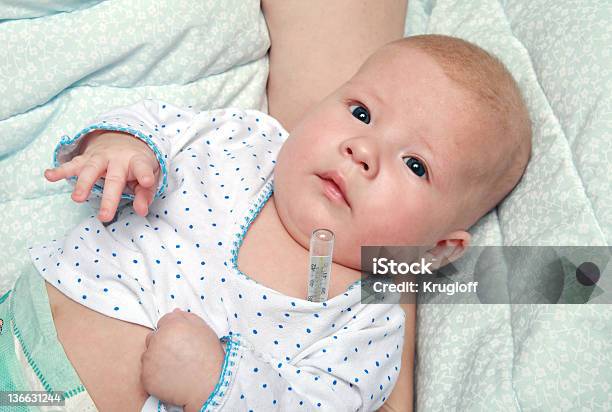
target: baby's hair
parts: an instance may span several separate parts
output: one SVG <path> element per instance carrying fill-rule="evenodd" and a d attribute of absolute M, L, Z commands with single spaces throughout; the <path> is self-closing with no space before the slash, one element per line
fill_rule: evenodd
<path fill-rule="evenodd" d="M 483 168 L 477 161 L 467 177 L 475 181 L 481 181 L 483 185 L 473 185 L 472 188 L 481 187 L 477 196 L 482 200 L 467 224 L 468 227 L 504 199 L 513 189 L 521 178 L 530 157 L 532 129 L 528 110 L 515 79 L 500 60 L 480 47 L 461 39 L 443 35 L 419 35 L 402 39 L 392 43 L 404 47 L 416 48 L 433 58 L 449 78 L 473 96 L 483 112 L 495 126 L 495 136 L 486 136 L 495 147 L 503 147 L 506 151 L 500 150 L 490 162 L 494 167 Z M 465 206 L 474 208 L 474 204 Z"/>

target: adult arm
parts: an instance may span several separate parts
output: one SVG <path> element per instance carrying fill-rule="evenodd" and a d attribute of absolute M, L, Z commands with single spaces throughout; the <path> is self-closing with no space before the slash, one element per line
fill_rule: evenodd
<path fill-rule="evenodd" d="M 407 0 L 402 0 L 262 0 L 262 9 L 265 16 L 271 38 L 270 61 L 270 72 L 267 86 L 269 113 L 280 121 L 289 132 L 305 111 L 331 93 L 352 76 L 368 56 L 384 44 L 403 37 Z"/>

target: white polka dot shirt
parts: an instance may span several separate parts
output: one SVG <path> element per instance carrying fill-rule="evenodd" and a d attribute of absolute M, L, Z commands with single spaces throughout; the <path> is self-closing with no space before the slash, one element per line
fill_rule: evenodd
<path fill-rule="evenodd" d="M 273 191 L 273 168 L 278 151 L 288 134 L 277 121 L 264 113 L 252 110 L 226 109 L 199 112 L 148 99 L 133 106 L 114 110 L 96 120 L 73 138 L 63 137 L 55 152 L 56 166 L 72 158 L 81 137 L 91 131 L 100 129 L 125 131 L 145 141 L 155 153 L 162 169 L 158 191 L 146 217 L 136 215 L 130 205 L 133 195 L 126 190 L 116 221 L 105 226 L 93 215 L 68 233 L 66 238 L 30 248 L 33 262 L 43 277 L 70 298 L 105 315 L 153 328 L 160 317 L 178 307 L 202 317 L 225 343 L 226 355 L 218 385 L 203 406 L 203 410 L 252 411 L 324 410 L 335 411 L 373 410 L 379 408 L 389 396 L 399 372 L 404 330 L 404 312 L 397 304 L 361 304 L 359 282 L 350 286 L 345 292 L 321 304 L 284 295 L 255 281 L 237 268 L 238 251 L 247 230 Z M 87 202 L 98 209 L 103 181 L 99 180 Z M 154 410 L 172 407 L 150 397 L 144 408 Z"/>

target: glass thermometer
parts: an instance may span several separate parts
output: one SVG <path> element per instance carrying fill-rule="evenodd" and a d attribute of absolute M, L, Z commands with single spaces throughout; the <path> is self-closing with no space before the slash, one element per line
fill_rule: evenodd
<path fill-rule="evenodd" d="M 314 302 L 324 302 L 328 296 L 331 270 L 334 239 L 334 235 L 330 230 L 324 229 L 317 229 L 313 231 L 310 242 L 310 248 L 309 259 L 310 257 L 308 292 L 307 300 Z"/>

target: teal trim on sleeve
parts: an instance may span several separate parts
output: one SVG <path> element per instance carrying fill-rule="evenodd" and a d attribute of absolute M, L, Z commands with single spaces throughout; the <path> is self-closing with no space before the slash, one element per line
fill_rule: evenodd
<path fill-rule="evenodd" d="M 219 380 L 209 397 L 200 410 L 202 412 L 213 410 L 214 406 L 219 406 L 221 401 L 225 395 L 237 367 L 241 336 L 239 333 L 222 336 L 221 341 L 227 343 L 226 349 L 226 353 L 222 369 Z"/>
<path fill-rule="evenodd" d="M 11 292 L 11 290 L 9 290 L 1 297 L 0 298 L 0 304 L 4 302 L 9 296 Z"/>
<path fill-rule="evenodd" d="M 81 138 L 92 131 L 99 130 L 117 131 L 124 132 L 131 134 L 143 141 L 153 150 L 159 163 L 162 173 L 162 182 L 155 196 L 155 199 L 159 198 L 165 191 L 167 187 L 167 165 L 163 155 L 155 143 L 151 140 L 151 136 L 146 136 L 141 131 L 131 128 L 104 123 L 98 123 L 83 129 L 75 135 L 72 139 L 64 135 L 54 149 L 53 162 L 55 168 L 60 166 L 58 158 L 60 151 L 63 146 L 73 145 Z M 91 190 L 101 196 L 104 188 L 96 183 Z M 134 195 L 122 193 L 121 198 L 123 199 L 134 200 Z M 68 178 L 74 183 L 76 182 L 76 176 Z"/>

